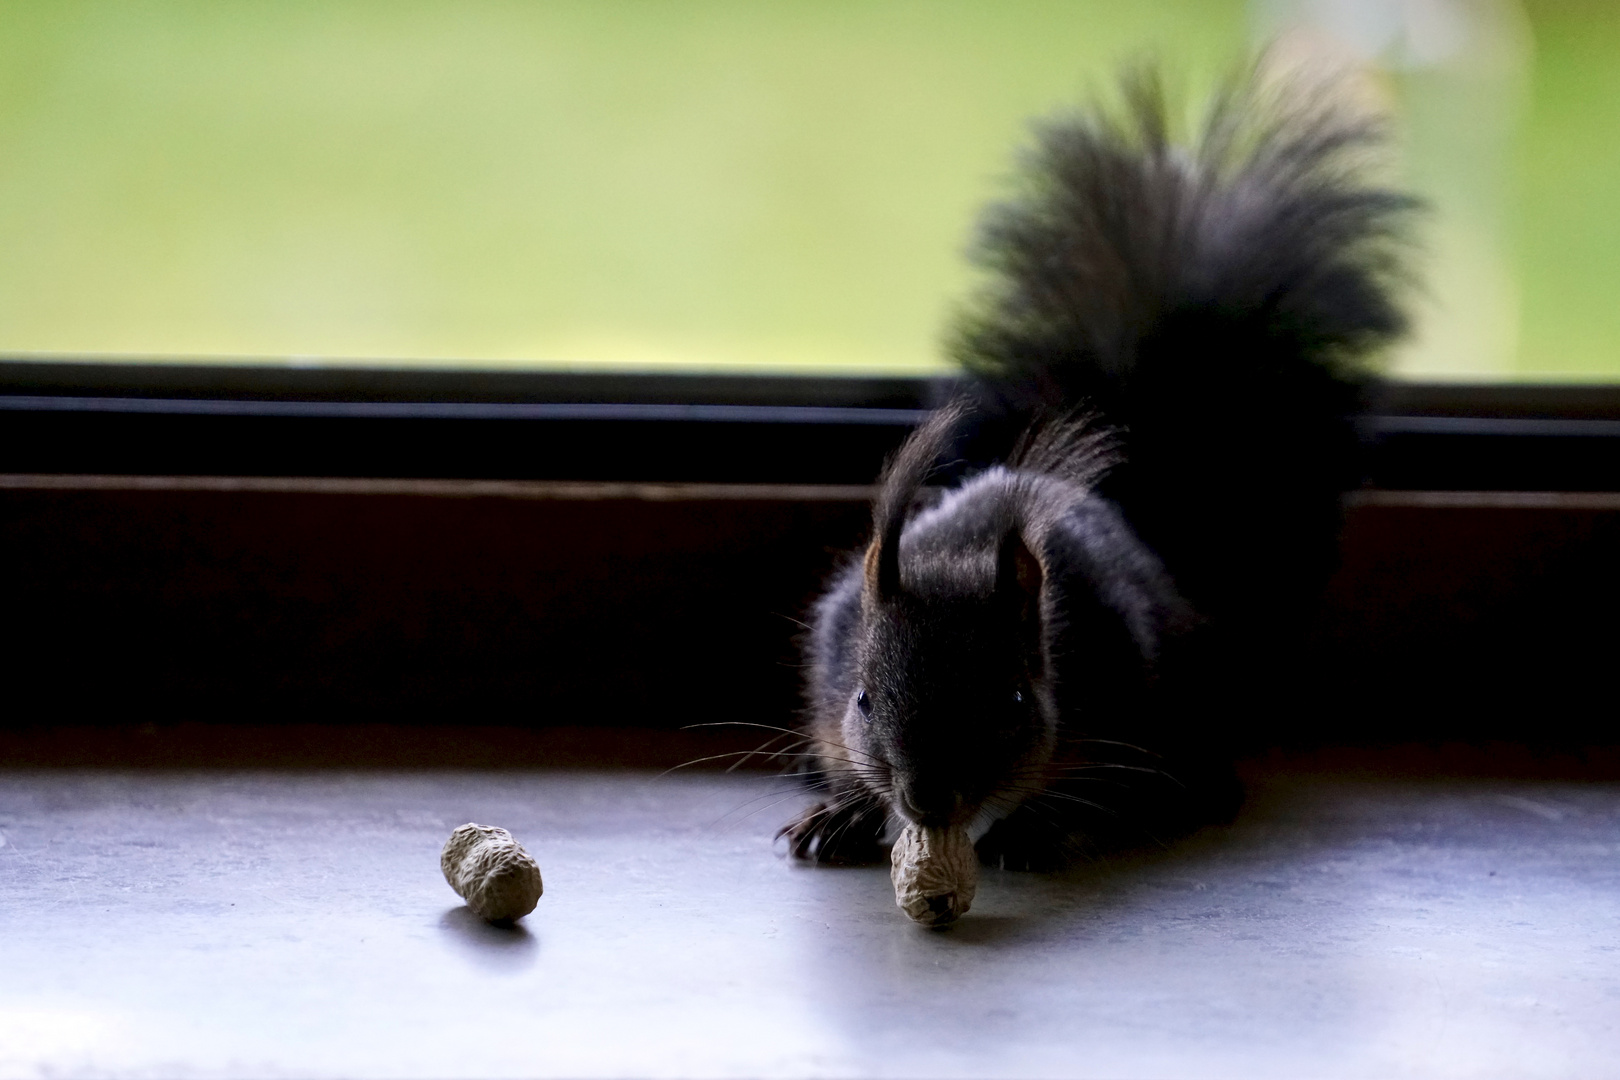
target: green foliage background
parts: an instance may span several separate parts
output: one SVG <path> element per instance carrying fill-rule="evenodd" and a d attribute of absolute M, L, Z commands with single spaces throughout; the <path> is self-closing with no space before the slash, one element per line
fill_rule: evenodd
<path fill-rule="evenodd" d="M 586 0 L 544 3 L 12 1 L 0 5 L 0 352 L 124 356 L 315 357 L 415 363 L 743 366 L 920 371 L 939 366 L 938 339 L 951 304 L 970 284 L 960 253 L 977 206 L 994 193 L 1031 118 L 1078 99 L 1126 58 L 1149 52 L 1168 61 L 1195 94 L 1256 40 L 1253 12 L 1236 0 L 864 0 Z M 1469 305 L 1521 302 L 1485 347 L 1435 332 L 1395 360 L 1401 372 L 1476 375 L 1617 378 L 1620 275 L 1620 8 L 1563 1 L 1529 6 L 1535 61 L 1493 206 L 1510 208 L 1479 225 L 1460 211 L 1433 253 L 1451 326 L 1482 326 Z M 1491 99 L 1475 105 L 1397 76 L 1390 84 L 1413 118 L 1414 174 L 1443 224 L 1477 177 L 1476 161 L 1444 141 L 1470 108 L 1520 108 Z M 1495 294 L 1471 291 L 1469 229 L 1493 229 Z"/>
<path fill-rule="evenodd" d="M 1620 380 L 1620 5 L 1599 0 L 1537 0 L 1528 6 L 1536 47 L 1529 98 L 1514 156 L 1516 212 L 1512 238 L 1523 302 L 1516 372 L 1531 377 L 1544 373 L 1585 379 Z"/>

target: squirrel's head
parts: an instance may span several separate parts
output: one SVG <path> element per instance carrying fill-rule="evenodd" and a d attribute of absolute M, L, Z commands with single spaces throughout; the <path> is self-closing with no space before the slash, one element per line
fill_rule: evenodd
<path fill-rule="evenodd" d="M 915 574 L 901 574 L 898 545 L 875 540 L 866 559 L 855 685 L 842 722 L 845 745 L 855 751 L 855 771 L 901 818 L 926 825 L 968 824 L 981 816 L 992 819 L 1005 815 L 1044 785 L 1039 773 L 1050 757 L 1055 723 L 1042 641 L 1042 565 L 1015 530 L 979 565 L 934 565 Z"/>

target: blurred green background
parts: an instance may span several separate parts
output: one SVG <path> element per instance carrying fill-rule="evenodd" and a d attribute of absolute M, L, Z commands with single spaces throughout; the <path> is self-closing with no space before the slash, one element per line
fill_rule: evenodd
<path fill-rule="evenodd" d="M 1620 4 L 1553 0 L 1137 0 L 584 0 L 575 3 L 169 2 L 0 2 L 0 352 L 464 364 L 924 371 L 939 367 L 943 323 L 972 280 L 960 256 L 978 205 L 995 194 L 1032 117 L 1079 99 L 1125 59 L 1151 52 L 1178 72 L 1191 97 L 1260 40 L 1309 40 L 1373 66 L 1405 129 L 1405 175 L 1431 202 L 1419 335 L 1389 360 L 1395 373 L 1420 378 L 1620 379 Z"/>

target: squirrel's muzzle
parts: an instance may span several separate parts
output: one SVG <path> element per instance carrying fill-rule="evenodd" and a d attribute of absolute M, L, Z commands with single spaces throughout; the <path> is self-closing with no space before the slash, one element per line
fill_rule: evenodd
<path fill-rule="evenodd" d="M 942 828 L 961 822 L 965 801 L 961 791 L 951 784 L 925 780 L 913 776 L 897 779 L 896 787 L 897 808 L 903 816 L 919 825 Z"/>

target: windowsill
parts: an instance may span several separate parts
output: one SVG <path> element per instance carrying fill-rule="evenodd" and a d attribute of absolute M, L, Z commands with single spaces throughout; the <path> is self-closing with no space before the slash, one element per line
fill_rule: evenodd
<path fill-rule="evenodd" d="M 1150 857 L 1104 860 L 1058 876 L 985 871 L 972 912 L 947 932 L 920 930 L 895 911 L 886 867 L 811 871 L 773 855 L 772 834 L 799 798 L 761 775 L 654 777 L 648 772 L 7 773 L 0 787 L 0 916 L 9 928 L 0 951 L 0 1060 L 8 1072 L 356 1076 L 1078 1076 L 1175 1076 L 1602 1075 L 1614 1060 L 1612 931 L 1620 901 L 1607 860 L 1620 803 L 1614 787 L 1549 780 L 1434 779 L 1432 767 L 1391 779 L 1410 755 L 1396 754 L 1394 767 L 1274 761 L 1249 768 L 1251 799 L 1237 821 Z M 508 827 L 539 858 L 547 892 L 516 930 L 495 930 L 469 917 L 438 873 L 438 850 L 449 830 L 466 819 Z"/>

